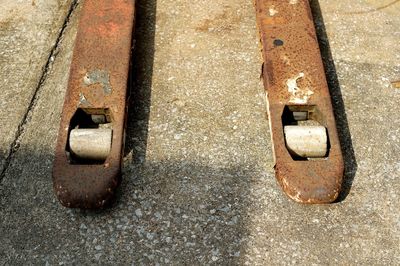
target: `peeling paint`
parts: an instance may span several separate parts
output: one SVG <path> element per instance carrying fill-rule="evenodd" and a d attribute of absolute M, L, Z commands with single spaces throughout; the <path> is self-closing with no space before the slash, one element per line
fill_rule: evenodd
<path fill-rule="evenodd" d="M 297 82 L 299 79 L 304 78 L 305 74 L 304 73 L 300 73 L 292 79 L 288 79 L 286 83 L 288 87 L 288 91 L 292 94 L 290 99 L 289 101 L 290 103 L 301 104 L 306 104 L 311 96 L 315 93 L 313 92 L 307 88 L 304 90 L 302 90 L 298 87 Z"/>
<path fill-rule="evenodd" d="M 83 79 L 84 85 L 89 86 L 96 84 L 101 84 L 103 88 L 105 94 L 111 94 L 112 92 L 112 87 L 110 83 L 110 77 L 108 72 L 103 70 L 95 70 L 86 74 Z"/>
<path fill-rule="evenodd" d="M 88 102 L 84 94 L 82 93 L 80 93 L 79 96 L 79 104 L 84 104 L 84 105 L 88 104 Z"/>
<path fill-rule="evenodd" d="M 274 8 L 276 7 L 272 6 L 269 8 L 269 14 L 272 18 L 274 16 L 279 12 Z"/>
<path fill-rule="evenodd" d="M 268 118 L 269 127 L 272 128 L 272 120 L 270 119 L 271 115 L 270 110 L 270 105 L 268 99 L 268 93 L 269 92 L 265 91 L 265 98 L 267 110 Z M 273 164 L 275 168 L 276 163 L 275 148 L 273 144 L 272 146 L 273 160 L 274 160 Z M 271 130 L 271 141 L 273 141 L 273 133 Z"/>

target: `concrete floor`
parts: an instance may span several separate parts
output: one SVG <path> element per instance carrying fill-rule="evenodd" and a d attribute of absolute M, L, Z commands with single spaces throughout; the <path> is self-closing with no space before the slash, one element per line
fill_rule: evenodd
<path fill-rule="evenodd" d="M 0 118 L 0 265 L 28 264 L 127 264 L 152 265 L 176 264 L 267 265 L 283 264 L 328 265 L 398 265 L 400 260 L 400 117 L 400 89 L 393 84 L 400 79 L 400 1 L 386 0 L 311 0 L 336 111 L 337 122 L 346 162 L 345 185 L 339 202 L 334 204 L 305 206 L 293 202 L 283 194 L 274 177 L 273 162 L 263 87 L 259 79 L 261 63 L 252 1 L 226 0 L 204 1 L 138 0 L 135 66 L 135 83 L 129 118 L 123 180 L 116 202 L 112 208 L 97 212 L 65 209 L 57 202 L 52 189 L 51 170 L 59 120 L 81 5 L 81 1 L 42 0 L 22 1 L 2 0 L 0 14 L 0 84 L 2 88 Z"/>

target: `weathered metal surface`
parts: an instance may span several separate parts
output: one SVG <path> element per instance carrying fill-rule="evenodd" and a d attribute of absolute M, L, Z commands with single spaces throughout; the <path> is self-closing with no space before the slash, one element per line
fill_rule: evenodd
<path fill-rule="evenodd" d="M 330 203 L 336 199 L 340 191 L 344 168 L 343 159 L 332 108 L 331 100 L 317 39 L 313 19 L 308 0 L 256 0 L 255 4 L 257 15 L 257 23 L 259 30 L 263 56 L 263 80 L 267 92 L 269 119 L 274 150 L 276 178 L 287 195 L 295 201 L 305 203 Z M 330 148 L 327 158 L 316 160 L 294 160 L 290 155 L 285 144 L 282 117 L 285 105 L 295 109 L 310 108 L 317 111 L 312 113 L 314 119 L 327 128 Z"/>
<path fill-rule="evenodd" d="M 121 159 L 123 150 L 124 132 L 124 127 L 126 111 L 127 86 L 129 71 L 135 9 L 134 0 L 109 0 L 105 1 L 91 0 L 86 0 L 83 5 L 70 72 L 69 82 L 62 114 L 53 170 L 53 179 L 54 189 L 60 202 L 66 207 L 81 208 L 97 208 L 102 207 L 108 203 L 114 194 L 115 190 L 120 182 Z M 78 109 L 87 109 L 92 110 L 107 110 L 107 116 L 111 119 L 113 132 L 111 152 L 103 164 L 73 164 L 69 161 L 66 151 L 68 144 L 68 136 L 71 120 Z"/>

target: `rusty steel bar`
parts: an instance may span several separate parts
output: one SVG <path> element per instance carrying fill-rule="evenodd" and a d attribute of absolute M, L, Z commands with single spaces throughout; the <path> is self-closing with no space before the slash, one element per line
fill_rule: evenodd
<path fill-rule="evenodd" d="M 267 94 L 267 100 L 270 126 L 274 153 L 276 178 L 284 191 L 291 199 L 303 203 L 329 203 L 335 201 L 340 191 L 344 170 L 344 165 L 333 112 L 331 100 L 320 52 L 312 15 L 308 0 L 255 0 L 257 22 L 262 47 L 263 63 L 263 79 Z M 318 160 L 296 160 L 289 152 L 285 144 L 284 126 L 287 121 L 286 113 L 287 109 L 294 112 L 305 111 L 314 120 L 326 128 L 329 141 L 329 152 L 326 157 Z"/>
<path fill-rule="evenodd" d="M 133 31 L 134 27 L 135 4 L 134 0 L 85 0 L 82 8 L 70 71 L 69 81 L 62 113 L 53 169 L 53 184 L 55 192 L 62 205 L 73 208 L 99 208 L 105 206 L 113 196 L 120 181 L 121 160 L 123 151 L 126 111 L 127 91 Z M 99 162 L 82 161 L 71 159 L 71 153 L 69 145 L 69 134 L 73 128 L 88 126 L 87 117 L 92 115 L 94 121 L 107 122 L 112 130 L 112 139 L 110 151 L 105 161 Z"/>

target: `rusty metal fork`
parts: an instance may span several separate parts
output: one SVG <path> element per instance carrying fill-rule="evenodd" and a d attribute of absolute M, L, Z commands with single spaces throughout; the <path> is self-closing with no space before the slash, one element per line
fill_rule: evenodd
<path fill-rule="evenodd" d="M 255 0 L 257 22 L 262 46 L 263 62 L 263 79 L 266 90 L 270 126 L 274 153 L 276 178 L 286 194 L 293 200 L 303 203 L 329 203 L 335 201 L 340 191 L 343 175 L 344 165 L 333 112 L 331 100 L 320 52 L 312 15 L 308 0 Z M 319 149 L 317 153 L 313 152 L 313 145 Z M 313 124 L 303 126 L 305 122 Z"/>
<path fill-rule="evenodd" d="M 62 205 L 73 208 L 99 208 L 104 206 L 111 200 L 120 181 L 121 161 L 123 151 L 125 122 L 127 110 L 128 82 L 133 31 L 135 19 L 135 0 L 85 0 L 82 8 L 70 71 L 69 81 L 62 113 L 53 169 L 53 184 L 55 192 Z"/>

